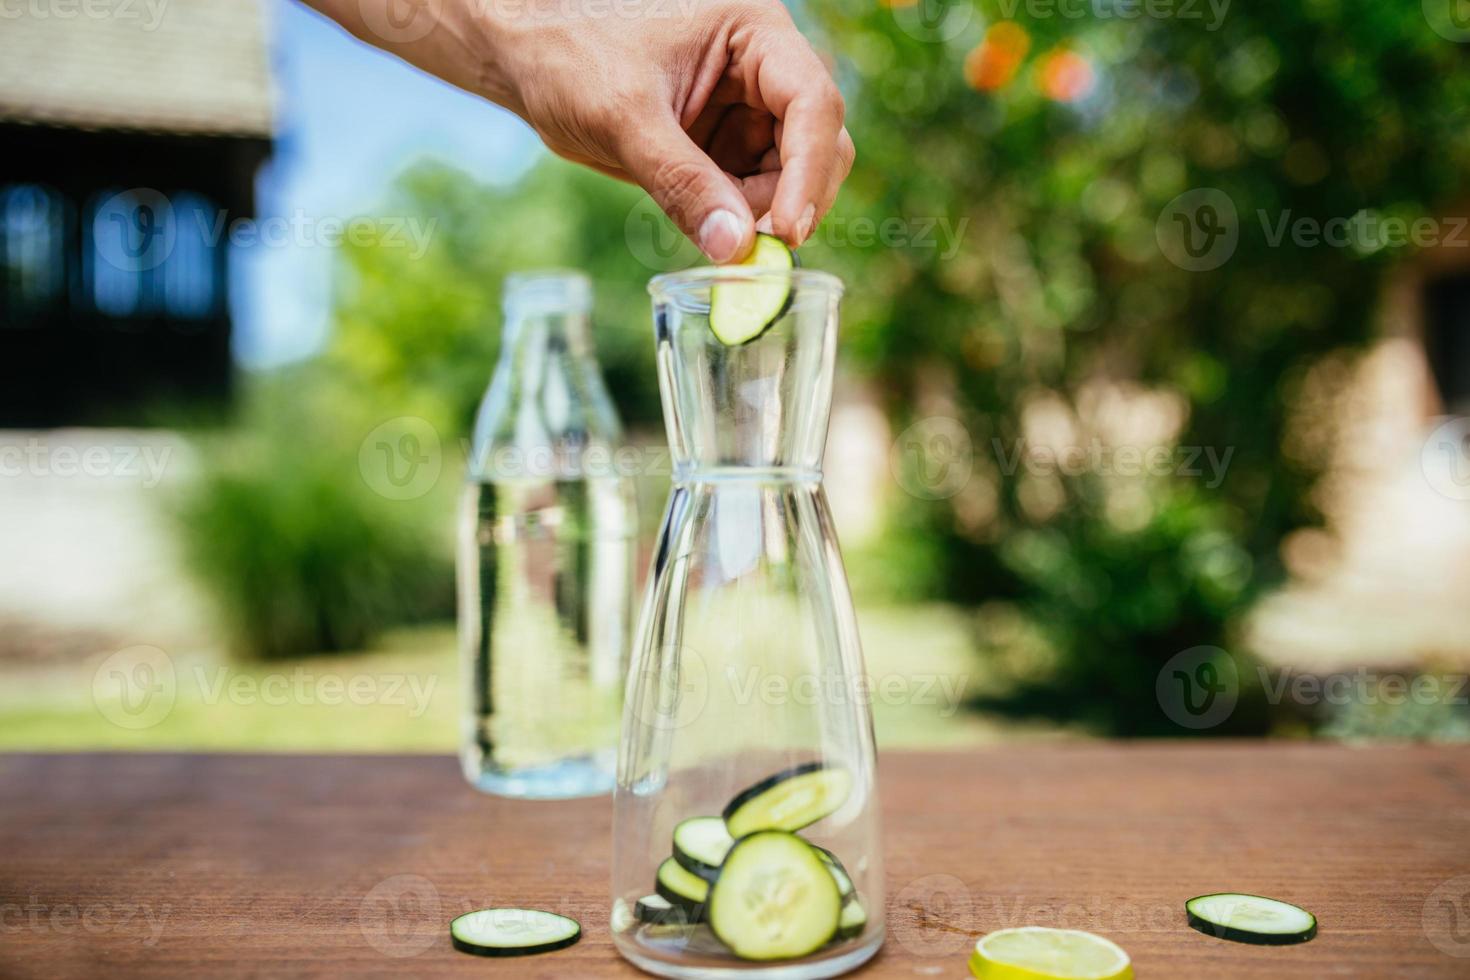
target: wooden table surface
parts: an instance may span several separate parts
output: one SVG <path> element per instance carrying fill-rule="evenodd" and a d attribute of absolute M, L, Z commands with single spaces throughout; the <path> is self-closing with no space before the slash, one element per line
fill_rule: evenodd
<path fill-rule="evenodd" d="M 0 755 L 0 977 L 430 976 L 637 977 L 611 946 L 606 924 L 610 810 L 607 798 L 559 803 L 512 802 L 480 796 L 463 785 L 454 762 L 440 756 Z M 1354 748 L 1312 744 L 1088 743 L 929 754 L 885 753 L 880 763 L 889 896 L 887 945 L 859 977 L 964 977 L 968 947 L 986 930 L 1029 924 L 1084 928 L 1108 935 L 1131 953 L 1140 979 L 1470 978 L 1470 749 L 1448 747 Z M 540 957 L 495 961 L 456 954 L 447 943 L 447 921 L 461 911 L 499 903 L 565 911 L 584 923 L 584 939 L 572 949 Z M 1302 904 L 1319 915 L 1320 935 L 1307 945 L 1274 949 L 1228 943 L 1186 929 L 1181 904 L 1190 895 L 1223 890 L 1266 894 Z"/>

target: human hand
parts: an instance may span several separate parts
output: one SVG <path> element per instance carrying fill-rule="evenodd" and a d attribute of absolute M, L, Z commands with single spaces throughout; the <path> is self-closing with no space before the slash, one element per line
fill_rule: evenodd
<path fill-rule="evenodd" d="M 374 35 L 372 4 L 402 4 L 406 0 L 312 0 L 355 33 L 464 88 L 511 109 L 527 121 L 556 154 L 640 185 L 712 261 L 725 262 L 742 258 L 752 246 L 757 221 L 794 247 L 802 243 L 830 207 L 853 162 L 854 144 L 843 126 L 844 102 L 830 74 L 777 0 L 417 0 L 413 16 L 435 16 L 434 29 L 407 43 Z"/>

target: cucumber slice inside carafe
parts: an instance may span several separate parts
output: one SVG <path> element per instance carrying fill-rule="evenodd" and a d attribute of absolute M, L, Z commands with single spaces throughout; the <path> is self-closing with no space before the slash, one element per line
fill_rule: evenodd
<path fill-rule="evenodd" d="M 796 831 L 815 823 L 839 809 L 848 799 L 852 786 L 852 775 L 848 770 L 816 762 L 804 764 L 771 776 L 741 792 L 726 806 L 723 815 L 729 834 L 736 839 L 766 829 Z"/>
<path fill-rule="evenodd" d="M 713 881 L 718 875 L 721 864 L 734 842 L 722 817 L 707 816 L 687 819 L 676 825 L 673 835 L 673 858 L 685 869 L 709 881 Z"/>
<path fill-rule="evenodd" d="M 683 910 L 690 921 L 694 921 L 702 915 L 710 890 L 710 883 L 679 865 L 673 858 L 668 858 L 660 866 L 656 874 L 655 890 L 658 895 Z"/>
<path fill-rule="evenodd" d="M 736 955 L 744 959 L 764 961 L 799 958 L 817 950 L 837 936 L 842 906 L 841 893 L 825 859 L 799 836 L 785 831 L 761 831 L 739 839 L 726 857 L 719 876 L 710 890 L 707 919 L 715 935 Z"/>

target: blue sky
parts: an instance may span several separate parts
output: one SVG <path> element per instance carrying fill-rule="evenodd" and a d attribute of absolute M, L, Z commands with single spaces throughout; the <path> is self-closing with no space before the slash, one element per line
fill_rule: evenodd
<path fill-rule="evenodd" d="M 274 156 L 257 178 L 257 218 L 345 219 L 374 211 L 396 175 L 419 158 L 438 157 L 489 182 L 515 180 L 543 150 L 531 130 L 510 113 L 454 89 L 356 41 L 327 20 L 290 0 L 275 0 L 271 7 L 272 56 L 276 87 L 276 144 Z M 232 256 L 236 359 L 248 367 L 267 367 L 311 355 L 326 338 L 333 269 L 333 249 L 318 244 L 234 247 Z"/>

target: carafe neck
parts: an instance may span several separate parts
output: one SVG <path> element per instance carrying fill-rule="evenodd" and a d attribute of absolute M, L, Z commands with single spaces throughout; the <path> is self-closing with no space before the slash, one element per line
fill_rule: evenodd
<path fill-rule="evenodd" d="M 475 470 L 491 450 L 510 447 L 526 451 L 553 450 L 558 454 L 575 453 L 590 445 L 616 445 L 621 439 L 621 428 L 594 353 L 590 315 L 591 291 L 587 278 L 576 273 L 538 273 L 508 278 L 503 299 L 504 324 L 499 361 L 477 418 L 474 442 Z"/>

